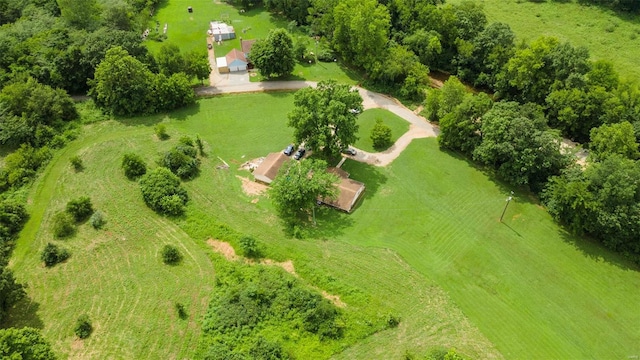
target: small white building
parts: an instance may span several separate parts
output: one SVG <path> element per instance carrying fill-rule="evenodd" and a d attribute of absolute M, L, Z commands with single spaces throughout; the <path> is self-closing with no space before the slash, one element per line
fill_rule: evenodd
<path fill-rule="evenodd" d="M 226 57 L 220 57 L 216 58 L 216 64 L 219 73 L 229 73 L 229 69 L 227 63 Z"/>
<path fill-rule="evenodd" d="M 233 27 L 222 22 L 212 21 L 210 24 L 210 28 L 207 34 L 213 36 L 215 42 L 226 40 L 230 40 L 235 38 L 235 31 Z"/>

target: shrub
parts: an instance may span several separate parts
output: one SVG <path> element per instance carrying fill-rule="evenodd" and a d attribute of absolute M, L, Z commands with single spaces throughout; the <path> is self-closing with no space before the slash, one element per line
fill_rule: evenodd
<path fill-rule="evenodd" d="M 70 158 L 70 162 L 73 167 L 75 171 L 80 171 L 84 168 L 82 159 L 77 155 L 74 156 Z"/>
<path fill-rule="evenodd" d="M 204 150 L 204 144 L 199 135 L 196 135 L 196 138 L 195 143 L 198 149 L 200 157 L 205 155 Z"/>
<path fill-rule="evenodd" d="M 59 238 L 62 238 L 70 236 L 74 234 L 76 230 L 76 227 L 74 219 L 72 215 L 66 212 L 59 212 L 54 215 L 53 220 L 53 225 L 52 227 L 54 235 Z"/>
<path fill-rule="evenodd" d="M 124 171 L 126 177 L 130 179 L 135 179 L 145 174 L 147 170 L 146 164 L 142 158 L 138 155 L 134 153 L 126 153 L 123 157 L 121 166 Z"/>
<path fill-rule="evenodd" d="M 170 245 L 165 245 L 162 250 L 162 254 L 163 262 L 168 265 L 173 265 L 177 264 L 181 261 L 182 257 L 182 256 L 177 247 Z"/>
<path fill-rule="evenodd" d="M 381 119 L 377 119 L 376 123 L 372 129 L 370 137 L 373 142 L 374 148 L 379 149 L 385 148 L 389 146 L 391 142 L 392 133 L 391 132 L 391 128 L 383 123 Z"/>
<path fill-rule="evenodd" d="M 401 319 L 399 317 L 392 314 L 388 314 L 386 317 L 385 321 L 387 325 L 388 328 L 393 328 L 397 327 L 400 323 Z"/>
<path fill-rule="evenodd" d="M 69 258 L 70 254 L 66 249 L 61 248 L 54 244 L 48 243 L 45 247 L 41 254 L 41 259 L 47 267 L 51 267 L 59 263 L 64 261 Z"/>
<path fill-rule="evenodd" d="M 6 199 L 0 202 L 0 227 L 6 235 L 13 235 L 21 230 L 28 217 L 28 214 L 23 204 L 13 199 Z"/>
<path fill-rule="evenodd" d="M 200 162 L 197 158 L 197 150 L 193 145 L 193 141 L 187 137 L 180 138 L 180 143 L 164 154 L 162 158 L 158 160 L 158 164 L 171 170 L 175 174 L 184 179 L 191 179 L 198 175 L 199 171 Z"/>
<path fill-rule="evenodd" d="M 84 314 L 79 317 L 76 322 L 76 327 L 75 325 L 74 331 L 75 335 L 79 337 L 80 339 L 84 339 L 88 338 L 91 334 L 93 330 L 92 325 L 88 316 L 88 315 Z"/>
<path fill-rule="evenodd" d="M 94 214 L 90 217 L 89 221 L 91 225 L 94 229 L 100 229 L 105 225 L 106 221 L 102 212 L 98 211 L 97 211 L 93 213 Z"/>
<path fill-rule="evenodd" d="M 160 167 L 144 175 L 140 180 L 140 187 L 145 203 L 152 209 L 160 213 L 168 215 L 181 215 L 184 211 L 184 206 L 188 200 L 188 196 L 186 190 L 181 186 L 179 178 L 166 168 Z"/>
<path fill-rule="evenodd" d="M 259 258 L 261 254 L 260 253 L 259 245 L 257 240 L 250 236 L 245 236 L 240 239 L 240 245 L 243 252 L 246 257 L 253 258 Z"/>
<path fill-rule="evenodd" d="M 159 124 L 155 126 L 155 133 L 157 137 L 161 140 L 165 140 L 169 138 L 169 136 L 166 130 L 166 126 L 163 124 Z"/>
<path fill-rule="evenodd" d="M 94 212 L 91 201 L 89 197 L 84 196 L 72 200 L 67 203 L 66 207 L 66 211 L 73 216 L 76 222 L 81 222 L 85 220 L 91 216 Z"/>
<path fill-rule="evenodd" d="M 187 313 L 184 305 L 178 302 L 176 302 L 175 305 L 176 310 L 179 318 L 183 320 L 187 319 L 188 315 Z"/>

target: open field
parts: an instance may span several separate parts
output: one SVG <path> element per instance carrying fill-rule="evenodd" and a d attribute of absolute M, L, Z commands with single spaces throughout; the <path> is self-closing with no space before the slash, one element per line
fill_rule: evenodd
<path fill-rule="evenodd" d="M 392 133 L 391 144 L 395 143 L 397 139 L 409 130 L 409 123 L 403 119 L 387 110 L 381 109 L 368 109 L 358 116 L 359 132 L 358 131 L 359 140 L 353 145 L 358 148 L 368 152 L 373 152 L 377 151 L 373 147 L 373 143 L 370 137 L 371 131 L 375 124 L 377 119 L 383 120 L 383 123 L 391 128 Z"/>
<path fill-rule="evenodd" d="M 484 7 L 489 22 L 503 22 L 509 24 L 519 40 L 531 41 L 541 36 L 554 36 L 563 41 L 568 41 L 575 46 L 584 46 L 588 48 L 593 59 L 604 59 L 612 62 L 622 78 L 636 79 L 640 78 L 640 17 L 634 17 L 624 14 L 618 14 L 610 10 L 594 6 L 583 6 L 572 0 L 566 2 L 560 1 L 551 1 L 539 2 L 515 0 L 483 0 L 479 1 Z M 450 0 L 449 3 L 455 4 L 463 2 L 463 0 Z"/>
<path fill-rule="evenodd" d="M 21 281 L 29 283 L 30 317 L 14 318 L 15 323 L 29 323 L 41 326 L 60 354 L 76 358 L 190 358 L 197 341 L 200 315 L 204 312 L 214 280 L 214 261 L 204 240 L 226 234 L 225 224 L 237 233 L 253 235 L 266 245 L 266 257 L 279 261 L 292 260 L 297 273 L 307 282 L 341 298 L 351 319 L 378 318 L 392 312 L 403 318 L 400 327 L 379 332 L 335 355 L 336 359 L 399 358 L 407 351 L 421 356 L 430 349 L 456 347 L 461 353 L 477 358 L 609 358 L 624 358 L 640 354 L 640 271 L 599 246 L 567 235 L 528 194 L 517 193 L 502 223 L 498 222 L 509 189 L 494 181 L 463 159 L 439 150 L 435 139 L 417 139 L 386 169 L 349 161 L 344 166 L 351 176 L 366 183 L 367 191 L 354 213 L 349 215 L 323 208 L 318 213 L 318 226 L 308 230 L 305 240 L 287 238 L 267 196 L 245 195 L 239 176 L 250 178 L 250 172 L 238 169 L 243 162 L 283 148 L 291 140 L 292 130 L 286 127 L 286 116 L 293 103 L 292 93 L 265 93 L 215 97 L 198 101 L 197 105 L 170 114 L 93 124 L 79 138 L 54 158 L 30 194 L 31 216 L 11 261 Z M 143 206 L 137 185 L 125 179 L 118 168 L 120 156 L 129 150 L 140 153 L 151 165 L 161 151 L 169 148 L 183 134 L 202 136 L 208 155 L 203 161 L 201 175 L 185 184 L 191 198 L 186 217 L 174 221 L 159 217 Z M 98 233 L 85 224 L 74 239 L 54 241 L 71 249 L 73 255 L 66 263 L 47 270 L 39 264 L 39 251 L 50 238 L 48 219 L 71 198 L 90 194 L 97 208 L 107 213 L 107 229 Z M 157 253 L 164 243 L 175 243 L 191 255 L 177 268 L 162 265 Z M 96 325 L 96 332 L 84 344 L 73 341 L 72 324 L 80 313 L 88 312 Z M 185 302 L 191 318 L 185 322 L 175 319 L 174 301 Z M 155 140 L 153 125 L 163 121 L 172 139 L 162 142 Z M 67 159 L 80 153 L 87 168 L 83 173 L 73 173 Z M 217 169 L 225 160 L 230 169 Z"/>
<path fill-rule="evenodd" d="M 214 44 L 215 57 L 225 56 L 232 48 L 241 49 L 240 42 L 241 37 L 246 40 L 265 38 L 271 29 L 279 27 L 287 28 L 288 20 L 275 16 L 261 8 L 253 8 L 241 14 L 240 9 L 226 3 L 218 3 L 207 0 L 165 0 L 160 4 L 149 28 L 155 32 L 155 21 L 160 22 L 160 32 L 162 32 L 165 24 L 167 24 L 167 38 L 164 42 L 146 41 L 147 46 L 152 52 L 156 53 L 164 43 L 178 45 L 182 52 L 188 52 L 200 48 L 204 54 L 206 50 L 206 39 L 210 21 L 223 21 L 233 26 L 236 33 L 236 39 L 224 41 L 221 45 Z M 297 64 L 292 74 L 291 80 L 321 80 L 331 78 L 344 83 L 355 84 L 362 80 L 358 73 L 339 63 L 319 63 L 315 64 Z M 189 5 L 194 9 L 193 13 L 186 12 Z M 252 77 L 252 81 L 259 81 L 261 77 Z M 295 31 L 294 36 L 303 36 L 305 35 Z"/>

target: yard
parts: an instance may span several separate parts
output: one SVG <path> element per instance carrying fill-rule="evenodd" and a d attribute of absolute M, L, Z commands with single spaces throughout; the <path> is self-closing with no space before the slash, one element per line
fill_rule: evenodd
<path fill-rule="evenodd" d="M 57 155 L 40 177 L 29 196 L 32 215 L 18 243 L 12 261 L 20 280 L 29 284 L 28 317 L 14 318 L 12 325 L 28 324 L 40 327 L 62 356 L 76 358 L 191 358 L 200 331 L 199 322 L 215 280 L 210 249 L 205 241 L 229 231 L 252 235 L 266 244 L 266 257 L 279 261 L 292 260 L 301 279 L 344 300 L 350 319 L 375 318 L 391 313 L 401 317 L 400 327 L 382 331 L 358 342 L 356 336 L 345 340 L 346 349 L 335 358 L 401 358 L 407 351 L 422 357 L 429 349 L 454 347 L 472 358 L 557 358 L 624 358 L 640 354 L 639 312 L 640 278 L 638 268 L 591 242 L 568 235 L 528 193 L 517 192 L 501 224 L 498 220 L 510 188 L 492 179 L 459 156 L 438 150 L 436 139 L 414 140 L 398 159 L 384 169 L 348 160 L 343 168 L 368 186 L 363 199 L 351 215 L 324 208 L 318 214 L 318 226 L 309 228 L 303 240 L 286 237 L 267 196 L 244 194 L 240 178 L 250 178 L 250 172 L 238 169 L 246 161 L 283 148 L 291 141 L 292 130 L 286 126 L 286 116 L 293 104 L 292 92 L 222 96 L 199 100 L 195 106 L 165 115 L 90 124 L 79 139 Z M 186 216 L 173 220 L 157 216 L 144 206 L 137 185 L 123 177 L 118 165 L 124 151 L 136 151 L 150 164 L 184 134 L 202 137 L 207 152 L 200 176 L 185 184 L 191 198 Z M 56 242 L 72 250 L 71 259 L 49 270 L 40 265 L 39 250 L 52 238 L 48 226 L 51 217 L 70 197 L 90 195 L 97 208 L 107 213 L 107 229 L 98 233 L 85 224 L 75 238 Z M 97 328 L 86 342 L 74 341 L 72 327 L 77 316 L 87 311 Z M 179 246 L 187 256 L 183 264 L 173 268 L 162 264 L 158 250 L 167 242 Z M 153 126 L 160 122 L 166 124 L 171 139 L 161 142 L 154 137 Z M 79 153 L 87 168 L 81 173 L 72 172 L 68 159 Z M 176 319 L 174 302 L 187 303 L 188 321 Z M 384 116 L 369 109 L 361 116 Z M 217 168 L 225 161 L 230 169 Z"/>

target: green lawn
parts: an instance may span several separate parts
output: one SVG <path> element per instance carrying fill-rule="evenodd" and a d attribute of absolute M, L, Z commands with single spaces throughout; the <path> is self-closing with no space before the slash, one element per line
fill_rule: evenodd
<path fill-rule="evenodd" d="M 250 178 L 250 172 L 238 169 L 243 162 L 280 150 L 291 140 L 292 130 L 286 127 L 286 115 L 293 103 L 292 93 L 264 93 L 206 98 L 189 108 L 165 115 L 91 124 L 80 138 L 55 157 L 29 196 L 32 216 L 21 237 L 11 262 L 20 280 L 27 282 L 29 299 L 20 317 L 14 311 L 12 323 L 38 325 L 63 357 L 122 358 L 191 358 L 197 342 L 200 317 L 206 307 L 216 271 L 204 239 L 225 236 L 225 223 L 237 233 L 253 235 L 266 245 L 266 256 L 276 260 L 291 259 L 303 281 L 342 298 L 348 322 L 376 324 L 389 313 L 402 317 L 399 328 L 381 331 L 353 344 L 364 331 L 348 333 L 342 344 L 344 350 L 336 359 L 401 358 L 406 351 L 423 356 L 429 349 L 454 347 L 473 358 L 621 358 L 640 354 L 640 310 L 640 274 L 636 268 L 598 246 L 566 234 L 528 194 L 517 193 L 506 214 L 504 223 L 497 222 L 510 189 L 492 180 L 464 160 L 439 150 L 435 139 L 417 139 L 389 167 L 379 168 L 348 160 L 344 166 L 352 177 L 366 183 L 364 198 L 351 215 L 321 207 L 317 227 L 308 229 L 306 239 L 298 240 L 286 236 L 267 196 L 246 196 L 240 177 Z M 150 164 L 182 134 L 201 135 L 207 151 L 200 177 L 185 183 L 191 199 L 186 217 L 172 221 L 155 215 L 143 205 L 137 185 L 125 179 L 118 167 L 120 157 L 128 149 L 140 153 Z M 72 197 L 89 194 L 97 207 L 106 213 L 108 224 L 104 231 L 96 232 L 84 224 L 75 238 L 55 242 L 72 249 L 72 257 L 64 264 L 46 270 L 39 262 L 39 250 L 52 238 L 48 228 L 50 216 Z M 179 245 L 188 255 L 183 264 L 173 268 L 161 264 L 158 253 L 164 243 Z M 93 335 L 82 343 L 72 338 L 73 321 L 86 311 L 97 326 Z M 87 170 L 74 174 L 67 161 L 74 154 L 81 154 Z M 162 142 L 155 140 L 153 125 L 164 122 L 172 139 Z M 191 319 L 178 321 L 173 305 L 177 300 L 186 304 Z M 230 169 L 217 168 L 225 161 Z"/>
<path fill-rule="evenodd" d="M 375 124 L 377 119 L 381 119 L 385 124 L 391 128 L 392 132 L 391 144 L 392 144 L 402 135 L 409 130 L 409 123 L 403 119 L 387 110 L 381 109 L 370 109 L 366 110 L 358 116 L 359 131 L 358 135 L 359 139 L 354 146 L 362 150 L 369 152 L 377 152 L 382 149 L 374 149 L 372 140 L 370 138 L 371 131 Z"/>
<path fill-rule="evenodd" d="M 611 61 L 622 76 L 630 79 L 640 77 L 640 17 L 616 13 L 610 10 L 593 6 L 583 6 L 572 0 L 566 2 L 560 1 L 551 1 L 539 2 L 515 0 L 481 0 L 480 3 L 484 6 L 489 22 L 503 22 L 509 24 L 520 40 L 532 41 L 540 36 L 554 36 L 563 41 L 568 41 L 575 46 L 584 46 L 588 48 L 593 59 L 605 59 Z M 449 0 L 453 4 L 461 3 L 465 0 Z"/>

